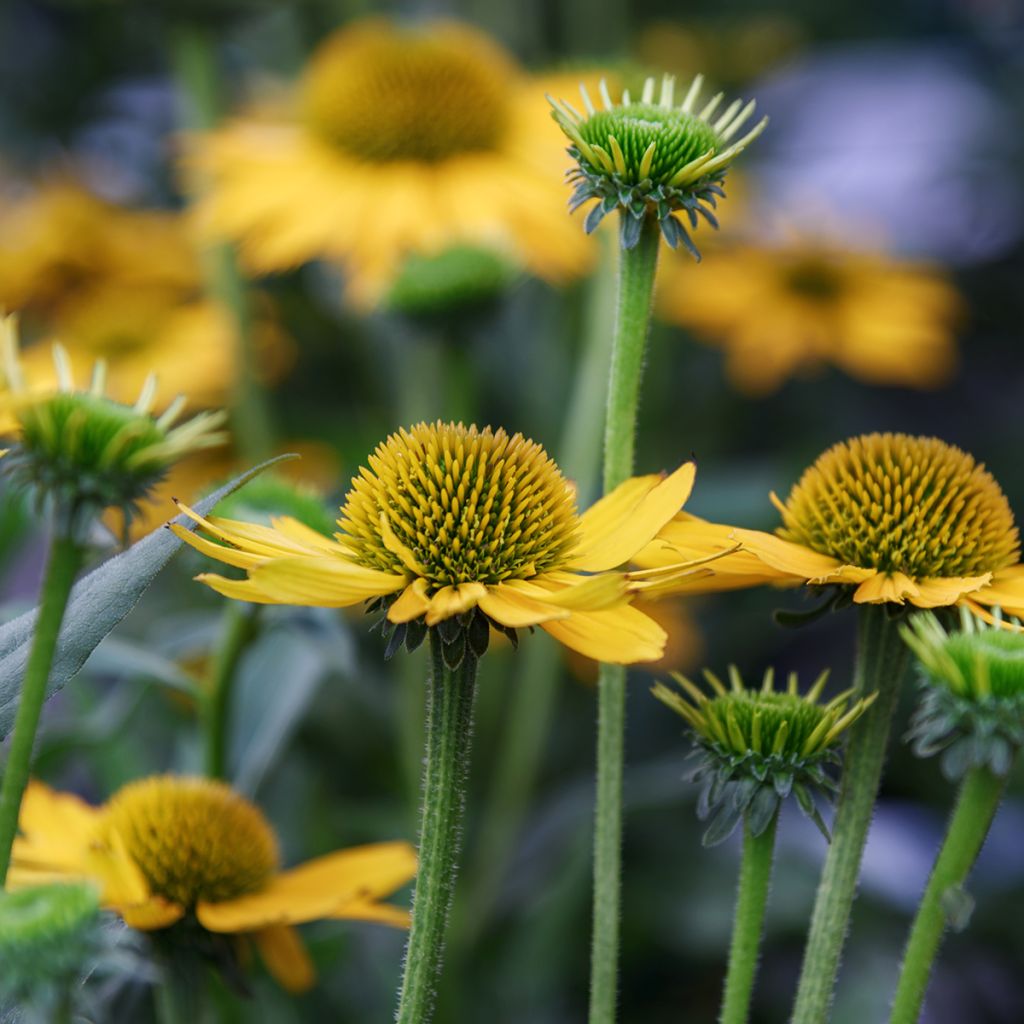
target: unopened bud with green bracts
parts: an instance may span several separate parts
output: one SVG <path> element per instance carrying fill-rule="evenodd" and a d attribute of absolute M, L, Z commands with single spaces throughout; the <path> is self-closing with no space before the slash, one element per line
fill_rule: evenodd
<path fill-rule="evenodd" d="M 960 611 L 960 630 L 946 630 L 933 613 L 918 614 L 900 628 L 903 638 L 918 659 L 921 672 L 921 698 L 907 734 L 915 753 L 924 758 L 941 752 L 941 770 L 952 782 L 961 779 L 972 767 L 986 767 L 999 777 L 1008 775 L 1015 753 L 1024 743 L 1024 632 L 1016 622 L 1004 623 L 998 613 L 990 625 L 965 608 Z"/>
<path fill-rule="evenodd" d="M 829 674 L 824 671 L 805 694 L 799 693 L 796 673 L 790 673 L 785 691 L 774 690 L 774 670 L 768 668 L 758 689 L 746 688 L 736 666 L 730 666 L 728 687 L 711 671 L 703 672 L 711 691 L 710 695 L 682 675 L 674 674 L 679 691 L 658 682 L 651 692 L 691 726 L 699 763 L 689 778 L 701 786 L 697 812 L 702 821 L 715 814 L 702 840 L 708 847 L 726 839 L 745 815 L 752 834 L 758 836 L 769 826 L 785 798 L 793 794 L 801 809 L 828 838 L 828 832 L 817 805 L 820 797 L 830 800 L 837 787 L 828 769 L 839 763 L 838 744 L 842 735 L 874 701 L 874 695 L 851 702 L 852 691 L 844 691 L 826 703 L 818 703 Z"/>
<path fill-rule="evenodd" d="M 754 113 L 756 103 L 736 100 L 721 113 L 722 92 L 703 104 L 698 101 L 704 76 L 696 75 L 680 105 L 675 104 L 675 76 L 664 75 L 657 98 L 655 78 L 647 78 L 639 101 L 633 101 L 627 89 L 618 104 L 613 102 L 604 81 L 600 88 L 600 106 L 594 104 L 584 85 L 579 86 L 585 113 L 580 113 L 568 101 L 550 98 L 554 118 L 572 143 L 568 152 L 578 163 L 566 176 L 576 188 L 569 204 L 572 211 L 590 200 L 596 200 L 583 225 L 591 233 L 607 214 L 618 208 L 622 213 L 620 238 L 623 249 L 636 246 L 643 222 L 649 215 L 656 216 L 665 241 L 674 248 L 683 245 L 698 261 L 701 255 L 677 213 L 684 212 L 691 228 L 696 228 L 701 217 L 717 229 L 714 210 L 729 165 L 766 127 L 768 118 L 763 118 L 751 129 L 737 138 Z"/>
<path fill-rule="evenodd" d="M 223 412 L 203 412 L 178 425 L 186 401 L 181 395 L 158 417 L 151 414 L 157 387 L 155 376 L 149 377 L 135 405 L 125 405 L 104 395 L 105 363 L 96 363 L 88 388 L 76 388 L 68 355 L 60 344 L 53 347 L 57 386 L 39 388 L 27 385 L 20 368 L 15 319 L 7 316 L 0 324 L 0 343 L 7 389 L 3 396 L 4 430 L 15 439 L 2 467 L 19 483 L 32 487 L 41 501 L 49 501 L 55 510 L 59 534 L 77 537 L 93 518 L 108 508 L 120 508 L 127 524 L 140 502 L 175 462 L 191 452 L 223 443 L 227 436 L 219 430 L 226 418 Z"/>

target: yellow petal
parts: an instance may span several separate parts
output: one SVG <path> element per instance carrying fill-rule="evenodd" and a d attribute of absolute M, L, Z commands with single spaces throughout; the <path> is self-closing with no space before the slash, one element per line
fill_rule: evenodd
<path fill-rule="evenodd" d="M 388 611 L 388 620 L 397 623 L 405 623 L 418 618 L 426 613 L 430 606 L 430 600 L 426 595 L 428 584 L 427 579 L 417 578 L 412 582 L 392 604 Z"/>
<path fill-rule="evenodd" d="M 170 523 L 170 530 L 182 540 L 205 556 L 239 568 L 248 569 L 265 562 L 268 556 L 244 551 L 212 541 L 176 523 Z"/>
<path fill-rule="evenodd" d="M 171 926 L 184 916 L 184 911 L 181 906 L 153 895 L 147 902 L 130 906 L 115 907 L 128 926 L 143 931 L 157 930 Z"/>
<path fill-rule="evenodd" d="M 430 598 L 430 607 L 427 611 L 425 621 L 428 626 L 433 626 L 443 620 L 463 613 L 476 606 L 481 598 L 486 595 L 487 589 L 483 583 L 464 583 L 459 585 L 444 587 Z"/>
<path fill-rule="evenodd" d="M 906 598 L 914 599 L 919 593 L 916 583 L 901 572 L 885 573 L 876 571 L 860 583 L 853 596 L 854 603 L 892 603 L 903 604 Z"/>
<path fill-rule="evenodd" d="M 568 618 L 570 611 L 556 607 L 543 601 L 531 598 L 506 584 L 499 584 L 486 588 L 485 594 L 480 597 L 478 604 L 483 612 L 498 623 L 510 628 L 524 628 L 551 620 Z"/>
<path fill-rule="evenodd" d="M 574 612 L 568 619 L 541 623 L 541 627 L 566 646 L 594 660 L 622 664 L 656 660 L 663 656 L 667 634 L 655 621 L 631 606 L 625 605 L 614 609 L 585 612 Z"/>
<path fill-rule="evenodd" d="M 274 531 L 304 547 L 318 549 L 327 552 L 336 553 L 339 546 L 337 540 L 326 537 L 291 516 L 273 517 L 271 521 Z"/>
<path fill-rule="evenodd" d="M 275 604 L 286 603 L 279 600 L 274 596 L 266 593 L 259 588 L 249 579 L 240 580 L 233 579 L 210 573 L 198 574 L 194 579 L 208 586 L 216 592 L 228 598 L 254 603 L 265 604 Z"/>
<path fill-rule="evenodd" d="M 527 581 L 508 581 L 508 586 L 530 597 L 557 607 L 572 610 L 597 610 L 625 603 L 629 597 L 625 574 L 605 572 L 595 576 L 582 576 L 566 573 L 551 574 Z"/>
<path fill-rule="evenodd" d="M 915 606 L 925 608 L 943 607 L 956 604 L 962 596 L 969 593 L 980 600 L 984 599 L 981 595 L 990 593 L 987 585 L 992 578 L 992 574 L 988 573 L 978 577 L 926 578 L 915 580 L 919 593 L 909 599 Z M 1024 587 L 1021 587 L 1018 596 L 1020 607 L 1024 608 Z M 993 592 L 999 597 L 1010 596 L 998 590 Z M 992 602 L 1002 604 L 1002 599 Z"/>
<path fill-rule="evenodd" d="M 331 919 L 342 919 L 363 920 L 385 924 L 400 928 L 408 928 L 411 923 L 411 914 L 409 910 L 391 904 L 366 901 L 354 901 L 344 905 L 330 915 Z"/>
<path fill-rule="evenodd" d="M 664 479 L 657 477 L 643 477 L 628 481 L 597 502 L 581 516 L 581 539 L 570 563 L 570 567 L 592 572 L 608 570 L 625 563 L 647 544 L 670 519 L 679 512 L 691 492 L 695 474 L 693 462 L 685 464 Z"/>
<path fill-rule="evenodd" d="M 199 902 L 196 913 L 200 923 L 211 931 L 231 933 L 250 930 L 272 924 L 294 924 L 330 916 L 347 904 L 359 901 L 370 901 L 389 894 L 414 877 L 416 872 L 416 851 L 406 842 L 391 842 L 357 847 L 329 854 L 277 875 L 259 892 L 228 901 L 213 903 Z"/>
<path fill-rule="evenodd" d="M 314 556 L 275 558 L 250 571 L 250 580 L 257 589 L 278 603 L 323 607 L 346 607 L 368 599 L 393 593 L 405 587 L 406 581 L 404 577 L 362 567 L 344 559 L 318 555 Z"/>
<path fill-rule="evenodd" d="M 254 931 L 251 936 L 268 971 L 283 988 L 291 993 L 297 994 L 308 990 L 315 983 L 316 973 L 305 946 L 295 929 L 287 925 L 272 925 Z"/>
<path fill-rule="evenodd" d="M 972 601 L 985 606 L 998 606 L 1008 614 L 1019 618 L 1024 616 L 1024 574 L 1020 573 L 1021 566 L 1015 566 L 999 571 L 993 575 L 989 584 L 969 593 Z"/>
<path fill-rule="evenodd" d="M 842 567 L 839 560 L 816 552 L 804 546 L 790 542 L 771 534 L 752 530 L 738 529 L 733 532 L 733 539 L 739 542 L 745 550 L 755 555 L 761 562 L 780 573 L 802 578 L 806 580 L 826 581 Z"/>

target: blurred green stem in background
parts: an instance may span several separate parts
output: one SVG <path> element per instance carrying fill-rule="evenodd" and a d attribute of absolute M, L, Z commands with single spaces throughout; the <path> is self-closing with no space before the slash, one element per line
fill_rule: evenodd
<path fill-rule="evenodd" d="M 238 665 L 242 655 L 257 634 L 258 607 L 231 600 L 225 603 L 219 645 L 210 662 L 210 669 L 203 688 L 204 703 L 203 714 L 206 738 L 205 751 L 205 772 L 210 778 L 227 778 L 227 738 L 230 721 L 232 696 Z"/>
<path fill-rule="evenodd" d="M 517 669 L 508 711 L 503 721 L 492 785 L 485 804 L 471 871 L 467 880 L 463 914 L 457 916 L 455 941 L 464 949 L 473 945 L 486 924 L 534 792 L 552 724 L 564 660 L 560 647 L 541 633 L 531 639 L 516 661 Z M 568 413 L 556 461 L 575 484 L 582 504 L 594 493 L 600 472 L 602 425 L 613 335 L 615 252 L 611 240 L 602 236 L 599 268 L 587 285 L 581 352 L 577 358 Z"/>
<path fill-rule="evenodd" d="M 274 437 L 265 395 L 258 379 L 254 334 L 254 320 L 251 299 L 233 248 L 226 242 L 206 248 L 202 254 L 207 288 L 210 296 L 226 310 L 233 321 L 236 344 L 234 393 L 232 399 L 232 425 L 236 448 L 244 458 L 255 460 L 265 458 L 273 452 Z M 220 120 L 223 104 L 215 47 L 209 29 L 200 24 L 179 20 L 169 34 L 175 73 L 185 99 L 185 127 L 189 132 L 200 133 L 213 130 Z M 201 190 L 203 182 L 192 182 L 190 187 Z"/>
<path fill-rule="evenodd" d="M 41 590 L 39 608 L 6 763 L 0 788 L 0 891 L 5 884 L 17 828 L 22 797 L 29 778 L 34 743 L 46 691 L 46 687 L 63 618 L 72 586 L 85 558 L 85 550 L 75 539 L 57 534 L 52 541 L 46 571 Z"/>
<path fill-rule="evenodd" d="M 859 605 L 858 639 L 854 674 L 853 701 L 877 691 L 879 697 L 851 728 L 845 755 L 832 835 L 816 897 L 791 1024 L 823 1024 L 827 1019 L 858 882 L 861 860 L 878 790 L 891 724 L 910 652 L 898 634 L 898 622 L 886 604 Z"/>
<path fill-rule="evenodd" d="M 593 927 L 591 961 L 590 1024 L 613 1024 L 616 1010 L 621 891 L 622 797 L 624 749 L 626 669 L 622 666 L 601 664 L 598 683 L 597 773 L 594 846 Z M 607 401 L 604 441 L 603 491 L 607 494 L 630 477 L 633 471 L 637 412 L 647 336 L 650 322 L 660 234 L 657 218 L 648 212 L 635 247 L 620 250 L 618 298 Z"/>
<path fill-rule="evenodd" d="M 974 767 L 965 777 L 941 848 L 918 909 L 908 940 L 890 1018 L 890 1024 L 918 1024 L 932 967 L 947 926 L 962 928 L 969 913 L 970 902 L 962 888 L 982 846 L 1003 794 L 1007 778 L 993 774 L 987 767 Z M 960 908 L 967 911 L 958 915 Z"/>
<path fill-rule="evenodd" d="M 427 1024 L 432 1018 L 443 958 L 444 944 L 462 837 L 466 784 L 469 770 L 472 717 L 478 662 L 468 642 L 460 665 L 453 670 L 445 664 L 441 634 L 436 626 L 429 631 L 431 670 L 429 675 L 423 796 L 419 841 L 419 863 L 413 903 L 413 916 L 407 946 L 396 1024 Z"/>
<path fill-rule="evenodd" d="M 776 812 L 767 828 L 758 837 L 752 834 L 748 821 L 744 821 L 742 854 L 732 937 L 719 1024 L 746 1024 L 749 1017 L 750 1003 L 756 973 L 766 907 L 769 894 L 771 873 L 778 816 Z"/>

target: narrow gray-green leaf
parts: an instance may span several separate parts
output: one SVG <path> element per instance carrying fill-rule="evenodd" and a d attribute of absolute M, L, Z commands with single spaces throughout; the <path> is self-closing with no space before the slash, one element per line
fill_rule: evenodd
<path fill-rule="evenodd" d="M 169 530 L 159 527 L 125 551 L 106 561 L 75 584 L 61 630 L 47 688 L 47 698 L 59 690 L 76 674 L 99 643 L 128 613 L 183 542 Z M 0 627 L 0 740 L 6 736 L 14 721 L 37 612 L 32 610 Z M 282 456 L 267 461 L 236 478 L 197 504 L 196 511 L 205 516 L 221 500 L 268 467 L 293 456 Z M 175 521 L 191 529 L 194 525 L 186 516 L 179 516 Z"/>

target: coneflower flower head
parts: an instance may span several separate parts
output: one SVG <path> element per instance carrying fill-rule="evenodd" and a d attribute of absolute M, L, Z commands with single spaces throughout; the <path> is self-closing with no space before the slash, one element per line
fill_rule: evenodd
<path fill-rule="evenodd" d="M 701 786 L 697 810 L 701 821 L 715 814 L 702 840 L 707 847 L 725 840 L 745 816 L 752 833 L 759 836 L 770 824 L 785 798 L 792 793 L 801 809 L 828 838 L 828 832 L 817 806 L 817 797 L 831 798 L 837 787 L 827 768 L 839 763 L 838 744 L 842 735 L 874 701 L 874 695 L 850 703 L 851 690 L 844 691 L 826 703 L 818 703 L 829 674 L 824 671 L 805 694 L 799 694 L 796 672 L 789 675 L 785 691 L 775 691 L 773 669 L 766 670 L 760 688 L 748 690 L 735 666 L 730 666 L 728 686 L 707 669 L 704 673 L 711 695 L 680 674 L 672 675 L 682 693 L 658 682 L 652 694 L 685 719 L 691 729 L 698 764 L 689 778 Z"/>
<path fill-rule="evenodd" d="M 915 753 L 923 758 L 941 752 L 941 770 L 946 777 L 955 782 L 973 767 L 988 767 L 995 775 L 1006 776 L 1017 750 L 1024 744 L 1024 631 L 1005 628 L 997 609 L 994 626 L 987 624 L 964 608 L 960 609 L 960 630 L 946 630 L 933 613 L 917 614 L 899 630 L 920 663 L 921 700 L 913 716 L 907 736 Z"/>
<path fill-rule="evenodd" d="M 618 104 L 614 103 L 604 82 L 600 83 L 600 107 L 594 103 L 582 83 L 580 89 L 584 110 L 582 114 L 566 101 L 549 98 L 555 119 L 572 144 L 568 152 L 578 163 L 566 176 L 576 188 L 569 204 L 572 211 L 591 200 L 597 200 L 584 221 L 585 231 L 592 232 L 606 215 L 616 209 L 622 210 L 620 241 L 626 250 L 636 245 L 643 222 L 650 213 L 656 215 L 664 238 L 671 247 L 684 246 L 698 261 L 701 256 L 687 230 L 675 213 L 684 212 L 692 229 L 697 227 L 700 216 L 713 227 L 719 226 L 712 210 L 724 193 L 722 186 L 729 165 L 768 125 L 765 117 L 743 136 L 737 137 L 754 113 L 756 102 L 735 101 L 721 112 L 722 92 L 703 104 L 699 101 L 704 76 L 696 75 L 680 105 L 675 104 L 675 77 L 665 74 L 656 98 L 656 79 L 647 78 L 639 101 L 633 101 L 627 89 Z"/>

